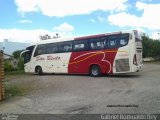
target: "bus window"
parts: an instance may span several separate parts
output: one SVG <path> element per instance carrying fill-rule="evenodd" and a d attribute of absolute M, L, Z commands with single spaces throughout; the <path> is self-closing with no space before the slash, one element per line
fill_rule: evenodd
<path fill-rule="evenodd" d="M 109 44 L 110 42 L 110 46 L 113 46 L 111 47 L 116 46 L 116 40 L 110 40 Z"/>
<path fill-rule="evenodd" d="M 46 54 L 57 53 L 58 51 L 58 44 L 56 44 L 50 43 L 52 44 L 47 44 L 46 47 Z"/>
<path fill-rule="evenodd" d="M 141 35 L 138 31 L 134 31 L 136 42 L 137 42 L 142 40 Z"/>
<path fill-rule="evenodd" d="M 82 41 L 73 41 L 73 50 L 76 51 L 83 51 L 88 50 L 88 40 L 84 40 Z"/>
<path fill-rule="evenodd" d="M 123 46 L 127 45 L 129 40 L 129 34 L 122 34 L 124 35 L 120 35 L 118 39 L 119 45 L 120 47 Z"/>
<path fill-rule="evenodd" d="M 31 59 L 32 53 L 35 46 L 32 46 L 28 47 L 25 49 L 30 51 L 25 52 L 24 55 L 24 64 L 30 61 Z"/>
<path fill-rule="evenodd" d="M 112 36 L 108 37 L 108 43 L 110 48 L 116 48 L 117 46 L 117 37 L 115 36 Z"/>
<path fill-rule="evenodd" d="M 72 42 L 63 42 L 59 44 L 59 52 L 71 52 L 72 50 Z"/>
<path fill-rule="evenodd" d="M 46 46 L 44 45 L 38 45 L 35 51 L 34 57 L 39 55 L 46 54 Z"/>
<path fill-rule="evenodd" d="M 128 44 L 129 38 L 129 34 L 121 34 L 119 35 L 115 35 L 109 36 L 107 37 L 108 39 L 108 43 L 109 41 L 108 46 L 111 48 L 116 48 L 124 46 Z"/>
<path fill-rule="evenodd" d="M 105 45 L 105 38 L 97 38 L 95 39 L 91 39 L 90 42 L 90 47 L 93 51 L 94 50 L 104 49 Z"/>
<path fill-rule="evenodd" d="M 120 45 L 124 46 L 125 44 L 126 46 L 127 41 L 124 39 L 120 39 Z"/>

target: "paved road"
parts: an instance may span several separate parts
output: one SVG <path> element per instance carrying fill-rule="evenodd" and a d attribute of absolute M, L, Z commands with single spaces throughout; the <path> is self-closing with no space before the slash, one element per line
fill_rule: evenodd
<path fill-rule="evenodd" d="M 21 85 L 25 88 L 31 90 L 25 96 L 21 97 L 10 98 L 9 100 L 4 101 L 0 103 L 0 112 L 23 113 L 160 113 L 160 64 L 152 64 L 148 63 L 144 65 L 142 71 L 132 75 L 110 76 L 104 76 L 96 78 L 88 76 L 80 75 L 46 75 L 42 76 L 32 75 L 28 75 L 10 76 L 6 79 L 12 79 L 9 84 L 17 84 Z"/>

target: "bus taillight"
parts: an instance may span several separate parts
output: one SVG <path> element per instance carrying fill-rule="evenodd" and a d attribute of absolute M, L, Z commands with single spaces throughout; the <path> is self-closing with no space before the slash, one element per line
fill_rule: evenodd
<path fill-rule="evenodd" d="M 137 65 L 137 57 L 135 53 L 133 60 L 133 64 L 136 65 Z"/>

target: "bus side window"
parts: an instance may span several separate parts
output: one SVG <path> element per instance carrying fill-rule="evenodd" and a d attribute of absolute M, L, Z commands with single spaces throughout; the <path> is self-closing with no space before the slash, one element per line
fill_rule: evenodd
<path fill-rule="evenodd" d="M 56 44 L 50 43 L 52 44 L 47 44 L 46 47 L 46 52 L 47 54 L 56 53 L 58 52 L 58 44 Z"/>
<path fill-rule="evenodd" d="M 116 40 L 111 40 L 109 41 L 110 45 L 110 46 L 114 47 L 112 46 L 116 46 Z"/>
<path fill-rule="evenodd" d="M 59 44 L 59 52 L 71 52 L 72 50 L 72 42 L 71 41 L 69 42 L 63 42 Z"/>
<path fill-rule="evenodd" d="M 118 35 L 114 35 L 108 36 L 109 47 L 112 48 L 116 48 L 124 46 L 128 44 L 129 38 L 129 34 L 122 34 Z"/>
<path fill-rule="evenodd" d="M 124 39 L 120 39 L 120 46 L 122 46 L 126 45 L 127 41 Z"/>
<path fill-rule="evenodd" d="M 88 50 L 88 40 L 76 40 L 78 41 L 73 41 L 73 50 L 76 51 L 83 51 Z"/>
<path fill-rule="evenodd" d="M 119 46 L 121 47 L 127 45 L 129 40 L 129 34 L 122 34 L 124 35 L 120 35 L 119 38 Z"/>
<path fill-rule="evenodd" d="M 108 49 L 109 47 L 109 43 L 107 38 L 106 36 L 105 44 L 105 48 Z"/>
<path fill-rule="evenodd" d="M 46 54 L 46 49 L 45 45 L 38 45 L 35 51 L 34 57 L 39 55 Z"/>
<path fill-rule="evenodd" d="M 118 38 L 119 40 L 119 35 L 111 35 L 107 37 L 108 41 L 108 47 L 111 48 L 118 48 L 119 46 L 119 42 Z"/>
<path fill-rule="evenodd" d="M 106 43 L 105 40 L 106 42 L 105 38 L 97 38 L 95 39 L 91 39 L 90 42 L 90 48 L 93 50 L 97 50 L 104 49 Z"/>

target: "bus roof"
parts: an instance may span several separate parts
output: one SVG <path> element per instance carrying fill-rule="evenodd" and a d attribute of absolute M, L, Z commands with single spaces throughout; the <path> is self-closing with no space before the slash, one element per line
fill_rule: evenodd
<path fill-rule="evenodd" d="M 138 30 L 132 30 L 128 31 L 124 31 L 114 32 L 99 34 L 97 34 L 85 36 L 74 37 L 62 38 L 51 39 L 36 41 L 38 42 L 32 45 L 41 44 L 54 43 L 58 42 L 62 42 L 74 40 L 79 40 L 93 38 L 101 37 L 109 35 L 113 35 L 125 33 L 131 33 L 136 31 Z"/>

